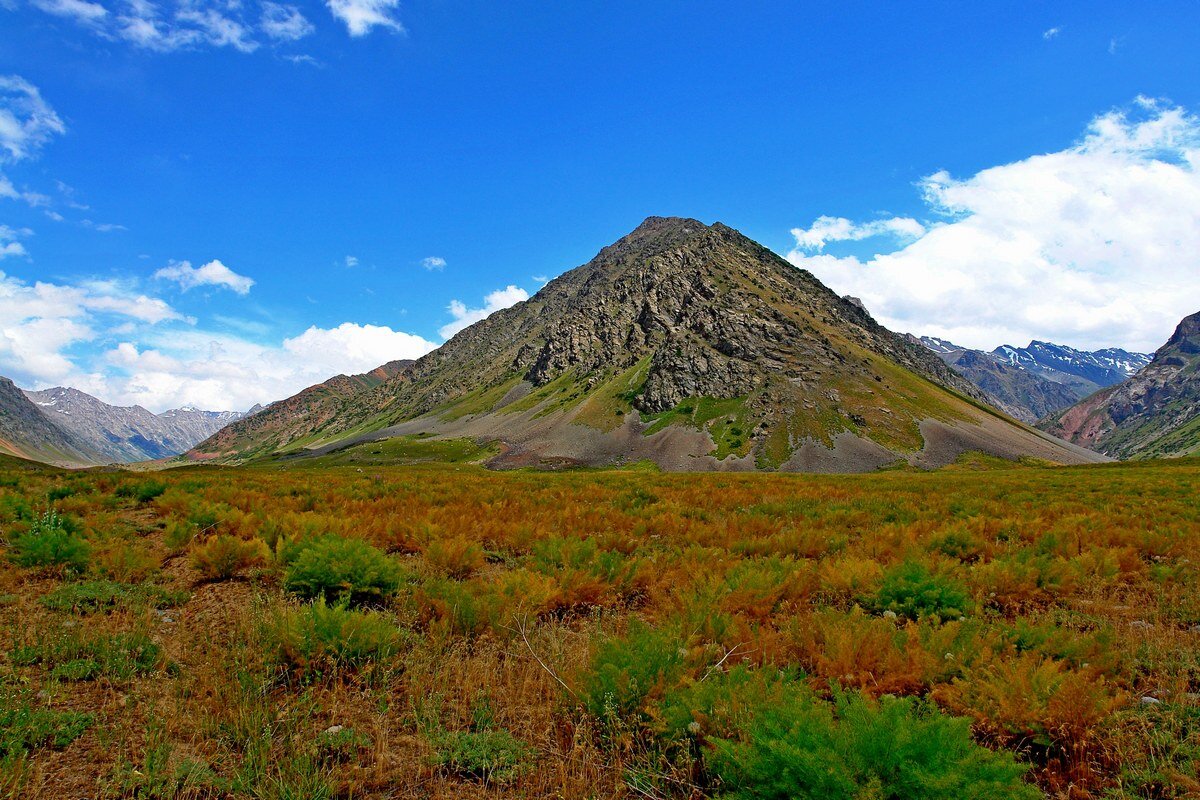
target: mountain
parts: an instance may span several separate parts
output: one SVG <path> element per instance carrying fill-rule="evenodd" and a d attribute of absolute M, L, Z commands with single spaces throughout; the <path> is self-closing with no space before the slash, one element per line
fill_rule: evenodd
<path fill-rule="evenodd" d="M 207 460 L 221 453 L 236 452 L 245 457 L 273 452 L 285 446 L 298 446 L 313 443 L 315 434 L 341 415 L 355 398 L 386 380 L 400 375 L 413 365 L 413 360 L 396 360 L 359 375 L 338 375 L 324 382 L 307 388 L 293 396 L 258 410 L 252 409 L 238 425 L 224 428 L 196 446 L 188 455 L 192 460 Z"/>
<path fill-rule="evenodd" d="M 989 353 L 960 346 L 946 340 L 931 336 L 914 337 L 909 335 L 910 341 L 919 342 L 986 393 L 993 405 L 1018 419 L 1031 424 L 1054 412 L 1074 404 L 1099 386 L 1108 386 L 1125 379 L 1147 364 L 1151 356 L 1113 348 L 1092 352 L 1081 351 L 1055 344 L 1033 341 L 1028 348 L 1000 347 Z"/>
<path fill-rule="evenodd" d="M 1082 351 L 1065 346 L 1034 340 L 1025 349 L 1003 344 L 991 353 L 1012 365 L 1021 367 L 1075 390 L 1080 399 L 1100 389 L 1117 384 L 1136 373 L 1150 362 L 1150 354 L 1133 353 L 1115 347 L 1092 352 Z"/>
<path fill-rule="evenodd" d="M 1125 382 L 1102 390 L 1043 422 L 1038 426 L 1062 438 L 1117 458 L 1167 457 L 1200 454 L 1200 312 L 1182 320 L 1171 337 L 1154 355 L 1150 363 Z"/>
<path fill-rule="evenodd" d="M 587 263 L 554 279 L 533 297 L 471 326 L 403 371 L 346 399 L 321 425 L 306 409 L 298 431 L 275 426 L 267 438 L 255 432 L 273 409 L 232 426 L 195 449 L 194 456 L 236 461 L 272 453 L 323 452 L 358 441 L 410 434 L 498 441 L 502 451 L 493 466 L 605 464 L 650 460 L 667 469 L 785 469 L 819 471 L 862 471 L 903 460 L 932 467 L 950 462 L 965 450 L 982 450 L 1013 458 L 1026 455 L 1076 464 L 1096 457 L 1020 425 L 985 406 L 982 393 L 933 354 L 880 326 L 859 306 L 832 293 L 815 278 L 727 226 L 687 219 L 652 217 Z"/>
<path fill-rule="evenodd" d="M 8 378 L 0 377 L 0 452 L 32 460 L 63 466 L 73 466 L 98 463 L 99 455 L 75 435 L 52 423 L 38 406 L 33 402 Z"/>
<path fill-rule="evenodd" d="M 39 407 L 51 423 L 70 434 L 85 445 L 93 460 L 101 463 L 152 460 L 178 455 L 230 423 L 244 416 L 241 412 L 228 411 L 216 412 L 187 407 L 167 411 L 157 415 L 140 406 L 120 407 L 107 404 L 92 396 L 73 388 L 57 387 L 51 389 L 24 392 L 27 398 Z"/>

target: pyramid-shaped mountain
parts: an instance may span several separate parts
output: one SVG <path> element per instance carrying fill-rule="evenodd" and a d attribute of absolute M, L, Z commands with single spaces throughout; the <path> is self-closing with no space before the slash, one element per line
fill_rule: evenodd
<path fill-rule="evenodd" d="M 813 277 L 727 226 L 688 219 L 652 217 L 587 263 L 551 281 L 534 297 L 476 323 L 400 373 L 345 400 L 334 416 L 294 441 L 265 440 L 254 431 L 281 427 L 269 408 L 198 446 L 194 456 L 230 460 L 281 452 L 319 452 L 369 438 L 413 434 L 477 438 L 502 445 L 495 466 L 576 464 L 599 465 L 648 460 L 668 469 L 776 469 L 862 472 L 902 460 L 929 467 L 948 463 L 967 450 L 1072 463 L 1095 460 L 1094 455 L 1019 424 L 986 405 L 983 394 L 931 352 L 881 327 L 859 305 L 834 294 Z"/>

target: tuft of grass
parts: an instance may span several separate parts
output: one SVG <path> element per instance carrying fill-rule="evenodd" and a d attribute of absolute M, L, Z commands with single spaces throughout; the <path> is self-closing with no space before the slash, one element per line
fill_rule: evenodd
<path fill-rule="evenodd" d="M 533 752 L 529 745 L 505 730 L 485 729 L 480 731 L 438 732 L 433 738 L 434 753 L 432 763 L 454 775 L 479 779 L 489 783 L 503 783 L 513 780 L 531 768 Z"/>
<path fill-rule="evenodd" d="M 187 601 L 188 593 L 147 584 L 132 584 L 103 580 L 94 580 L 64 584 L 39 598 L 40 605 L 52 610 L 86 614 L 126 607 L 139 607 L 146 606 L 156 608 L 175 607 Z"/>
<path fill-rule="evenodd" d="M 377 612 L 351 609 L 341 605 L 327 605 L 324 598 L 318 598 L 316 602 L 299 607 L 287 607 L 277 610 L 266 623 L 263 640 L 276 661 L 291 672 L 305 679 L 313 679 L 345 669 L 355 669 L 386 663 L 404 643 L 404 633 L 390 618 Z"/>
<path fill-rule="evenodd" d="M 31 692 L 6 687 L 0 690 L 0 764 L 7 763 L 39 748 L 46 747 L 62 749 L 81 736 L 94 722 L 94 714 L 75 711 L 61 711 L 35 704 Z"/>
<path fill-rule="evenodd" d="M 201 575 L 204 580 L 211 581 L 229 580 L 243 570 L 266 563 L 270 553 L 269 549 L 261 539 L 244 539 L 226 534 L 221 534 L 193 547 L 191 555 L 192 565 Z"/>

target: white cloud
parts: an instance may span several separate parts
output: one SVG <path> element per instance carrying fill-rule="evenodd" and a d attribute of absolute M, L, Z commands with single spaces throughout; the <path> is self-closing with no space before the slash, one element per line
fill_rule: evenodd
<path fill-rule="evenodd" d="M 209 285 L 228 288 L 239 294 L 246 295 L 256 281 L 232 271 L 219 260 L 214 260 L 194 269 L 189 261 L 174 262 L 154 273 L 153 278 L 173 281 L 179 284 L 182 289 L 186 291 L 196 287 Z"/>
<path fill-rule="evenodd" d="M 1052 27 L 1043 32 L 1042 37 L 1045 40 L 1049 41 L 1057 37 L 1061 32 L 1061 27 Z"/>
<path fill-rule="evenodd" d="M 117 283 L 92 281 L 71 285 L 37 282 L 32 285 L 0 272 L 0 373 L 47 386 L 74 380 L 80 388 L 93 385 L 92 379 L 78 369 L 65 351 L 73 346 L 87 343 L 95 337 L 97 326 L 130 322 L 152 325 L 168 321 L 184 321 L 183 316 L 161 300 L 136 293 Z"/>
<path fill-rule="evenodd" d="M 346 255 L 344 261 L 345 267 L 350 268 L 356 267 L 359 263 L 359 259 L 357 257 L 350 255 Z"/>
<path fill-rule="evenodd" d="M 225 330 L 203 330 L 162 300 L 139 293 L 134 285 L 112 280 L 83 280 L 74 284 L 28 283 L 0 272 L 0 373 L 31 389 L 68 384 L 117 405 L 139 404 L 158 412 L 189 403 L 214 410 L 239 409 L 280 399 L 338 373 L 360 373 L 395 359 L 421 357 L 436 345 L 418 336 L 382 326 L 346 322 L 329 329 L 314 326 L 293 337 L 262 343 L 269 330 L 250 320 L 231 326 L 227 318 L 214 318 Z"/>
<path fill-rule="evenodd" d="M 198 9 L 186 8 L 176 13 L 176 21 L 191 24 L 208 43 L 216 47 L 229 46 L 243 53 L 250 53 L 258 48 L 259 44 L 251 38 L 251 30 L 237 19 L 213 8 Z"/>
<path fill-rule="evenodd" d="M 452 300 L 447 309 L 453 318 L 452 322 L 446 324 L 439 329 L 439 335 L 444 339 L 448 339 L 467 327 L 486 318 L 496 311 L 509 307 L 519 302 L 527 300 L 529 296 L 525 290 L 512 284 L 502 289 L 493 291 L 484 298 L 483 308 L 469 308 L 459 300 Z"/>
<path fill-rule="evenodd" d="M 436 256 L 431 256 L 423 259 L 421 263 L 424 268 L 428 271 L 439 271 L 443 270 L 447 263 L 444 258 Z"/>
<path fill-rule="evenodd" d="M 31 157 L 53 136 L 65 133 L 65 125 L 54 110 L 43 99 L 38 89 L 19 75 L 0 76 L 0 161 L 16 161 Z M 7 180 L 0 178 L 3 187 L 0 192 L 10 197 L 16 194 L 15 190 Z"/>
<path fill-rule="evenodd" d="M 0 223 L 0 258 L 26 256 L 27 252 L 24 246 L 18 239 L 24 236 L 30 235 L 31 231 L 27 229 L 14 229 Z"/>
<path fill-rule="evenodd" d="M 842 217 L 820 216 L 808 229 L 794 228 L 791 232 L 800 248 L 813 251 L 821 251 L 828 242 L 849 241 L 856 241 L 879 236 L 889 236 L 901 240 L 909 240 L 918 238 L 925 233 L 925 227 L 915 219 L 904 217 L 895 217 L 858 224 Z"/>
<path fill-rule="evenodd" d="M 41 10 L 54 15 L 73 19 L 82 24 L 89 25 L 97 23 L 108 15 L 108 10 L 102 5 L 84 0 L 34 0 L 33 4 Z"/>
<path fill-rule="evenodd" d="M 262 3 L 263 12 L 260 22 L 261 29 L 270 37 L 280 41 L 296 41 L 313 33 L 315 28 L 305 17 L 297 7 L 273 2 Z"/>
<path fill-rule="evenodd" d="M 935 220 L 918 239 L 896 251 L 861 259 L 813 252 L 810 230 L 798 229 L 797 246 L 787 257 L 796 265 L 808 269 L 838 293 L 859 296 L 878 319 L 892 329 L 940 336 L 968 346 L 989 348 L 1005 342 L 1021 345 L 1036 337 L 1084 348 L 1115 346 L 1152 351 L 1164 341 L 1181 318 L 1200 309 L 1200 120 L 1183 109 L 1140 97 L 1129 110 L 1111 112 L 1094 119 L 1081 141 L 1066 149 L 987 169 L 962 180 L 940 171 L 922 180 L 923 195 Z"/>
<path fill-rule="evenodd" d="M 392 14 L 399 4 L 399 0 L 325 0 L 332 15 L 344 23 L 351 37 L 364 36 L 375 27 L 381 27 L 391 29 L 397 32 L 404 32 L 403 26 Z"/>
<path fill-rule="evenodd" d="M 418 358 L 436 347 L 433 342 L 387 327 L 346 322 L 328 330 L 314 326 L 297 336 L 283 340 L 279 345 L 263 345 L 223 333 L 203 331 L 165 332 L 149 339 L 149 347 L 125 341 L 105 353 L 102 359 L 111 372 L 105 391 L 108 402 L 136 403 L 157 411 L 186 404 L 217 410 L 242 409 L 291 396 L 302 389 L 340 373 L 362 373 L 394 359 Z"/>

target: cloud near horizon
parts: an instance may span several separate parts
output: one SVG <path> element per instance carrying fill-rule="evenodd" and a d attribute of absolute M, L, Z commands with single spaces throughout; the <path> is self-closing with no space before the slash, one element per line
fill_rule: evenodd
<path fill-rule="evenodd" d="M 115 281 L 85 280 L 72 284 L 28 283 L 0 271 L 0 372 L 24 388 L 39 389 L 62 385 L 75 387 L 113 405 L 141 405 L 156 412 L 188 404 L 212 410 L 245 410 L 253 405 L 281 399 L 339 373 L 365 372 L 391 360 L 420 357 L 437 346 L 424 338 L 385 326 L 345 322 L 328 329 L 313 325 L 297 335 L 263 343 L 267 330 L 254 330 L 258 340 L 240 335 L 257 327 L 224 317 L 213 317 L 218 329 L 205 328 L 163 300 L 139 292 L 135 285 Z"/>
<path fill-rule="evenodd" d="M 1200 271 L 1200 120 L 1180 107 L 1140 96 L 1130 108 L 1105 113 L 1092 121 L 1081 140 L 1066 149 L 992 167 L 961 179 L 939 170 L 919 182 L 930 219 L 923 222 L 899 217 L 859 223 L 837 217 L 821 216 L 810 227 L 793 229 L 796 245 L 787 260 L 810 271 L 839 294 L 857 295 L 880 322 L 893 330 L 939 336 L 967 346 L 989 349 L 1004 343 L 1022 345 L 1034 338 L 1090 349 L 1115 346 L 1151 352 L 1164 342 L 1181 318 L 1200 309 L 1200 298 L 1190 291 Z M 831 243 L 864 239 L 883 236 L 901 247 L 865 258 L 824 252 Z"/>

